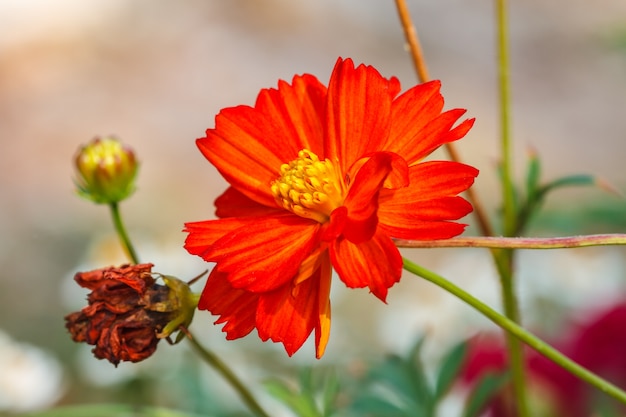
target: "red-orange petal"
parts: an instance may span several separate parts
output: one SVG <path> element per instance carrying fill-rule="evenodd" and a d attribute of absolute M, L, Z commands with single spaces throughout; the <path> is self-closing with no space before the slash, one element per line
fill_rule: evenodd
<path fill-rule="evenodd" d="M 289 356 L 293 355 L 303 344 L 318 324 L 319 318 L 319 304 L 321 267 L 309 278 L 294 286 L 292 281 L 273 291 L 260 294 L 258 308 L 256 314 L 256 324 L 260 338 L 265 341 L 269 339 L 283 344 Z"/>
<path fill-rule="evenodd" d="M 273 135 L 272 150 L 279 155 L 289 156 L 305 148 L 310 150 L 317 155 L 321 155 L 323 151 L 323 139 L 324 131 L 323 124 L 326 101 L 326 87 L 319 82 L 314 76 L 307 74 L 294 77 L 291 85 L 284 81 L 279 81 L 277 89 L 270 89 L 262 90 L 257 99 L 255 108 L 272 120 Z M 288 155 L 284 154 L 288 149 Z M 291 158 L 283 162 L 289 162 Z"/>
<path fill-rule="evenodd" d="M 248 218 L 245 225 L 227 234 L 211 245 L 203 255 L 204 260 L 217 263 L 220 270 L 228 274 L 228 280 L 234 287 L 256 292 L 262 292 L 276 289 L 290 280 L 295 276 L 302 262 L 316 247 L 319 243 L 318 232 L 321 226 L 317 222 L 289 214 L 254 218 Z"/>
<path fill-rule="evenodd" d="M 424 220 L 417 218 L 405 218 L 403 223 L 399 222 L 391 224 L 379 224 L 379 229 L 389 236 L 400 239 L 419 240 L 429 240 L 448 239 L 460 235 L 465 230 L 466 224 L 443 220 Z M 467 208 L 469 204 L 460 197 L 456 197 L 461 204 L 459 208 Z"/>
<path fill-rule="evenodd" d="M 219 317 L 215 324 L 227 323 L 221 330 L 227 334 L 227 339 L 231 340 L 245 336 L 252 331 L 256 324 L 256 311 L 259 297 L 257 294 L 235 288 L 227 281 L 227 274 L 219 272 L 216 267 L 211 273 L 199 300 L 198 309 L 202 310 L 206 310 Z"/>
<path fill-rule="evenodd" d="M 330 248 L 331 261 L 341 280 L 350 288 L 358 288 L 369 287 L 370 291 L 382 301 L 386 300 L 388 289 L 401 279 L 402 267 L 402 257 L 390 238 L 379 229 L 371 240 L 358 244 L 354 244 L 347 240 L 341 238 L 334 241 Z"/>
<path fill-rule="evenodd" d="M 408 171 L 409 186 L 395 190 L 384 190 L 381 192 L 380 199 L 381 210 L 387 210 L 387 206 L 401 206 L 406 202 L 421 201 L 446 196 L 454 196 L 468 189 L 473 183 L 479 172 L 476 168 L 465 164 L 449 161 L 428 161 L 411 166 Z M 400 207 L 395 210 L 401 210 Z"/>
<path fill-rule="evenodd" d="M 332 275 L 332 269 L 328 250 L 321 255 L 320 264 L 320 280 L 318 298 L 318 319 L 315 328 L 316 358 L 321 358 L 324 353 L 330 336 L 331 316 L 331 311 L 330 294 Z"/>
<path fill-rule="evenodd" d="M 371 238 L 376 231 L 377 221 L 378 199 L 380 191 L 387 177 L 392 169 L 392 153 L 379 152 L 372 155 L 360 168 L 350 186 L 349 192 L 343 204 L 347 209 L 347 218 L 343 232 L 344 236 L 353 243 L 360 243 Z"/>
<path fill-rule="evenodd" d="M 324 157 L 334 161 L 338 159 L 342 173 L 347 172 L 351 165 L 369 151 L 380 150 L 380 146 L 387 138 L 390 128 L 391 104 L 395 95 L 399 92 L 400 86 L 397 78 L 385 79 L 374 67 L 362 65 L 355 68 L 352 59 L 338 59 L 329 81 L 326 117 L 326 136 Z"/>
<path fill-rule="evenodd" d="M 246 225 L 250 220 L 232 217 L 227 219 L 215 220 L 210 220 L 186 223 L 184 230 L 188 235 L 185 241 L 184 247 L 190 254 L 199 256 L 206 260 L 206 255 L 213 244 L 222 237 L 231 232 Z"/>
<path fill-rule="evenodd" d="M 397 143 L 403 145 L 403 149 L 397 149 L 396 152 L 403 156 L 410 166 L 420 161 L 445 143 L 453 142 L 465 136 L 473 125 L 475 119 L 466 119 L 457 126 L 453 128 L 454 125 L 467 110 L 461 109 L 453 109 L 437 115 L 424 124 L 420 123 L 414 126 L 408 125 L 413 129 L 403 132 L 404 137 L 395 137 L 390 135 L 390 141 L 397 141 Z M 396 119 L 392 119 L 392 125 L 398 122 Z M 402 120 L 404 116 L 397 115 Z M 400 132 L 393 132 L 394 135 Z"/>
<path fill-rule="evenodd" d="M 455 236 L 463 232 L 465 225 L 449 222 L 460 218 L 472 211 L 471 205 L 465 200 L 457 195 L 471 186 L 478 172 L 475 168 L 463 164 L 446 161 L 433 161 L 415 165 L 409 169 L 410 186 L 405 188 L 391 191 L 383 190 L 380 195 L 378 215 L 380 228 L 393 237 L 408 239 L 441 239 Z"/>
<path fill-rule="evenodd" d="M 215 213 L 218 218 L 235 217 L 246 217 L 263 216 L 277 214 L 284 212 L 284 209 L 273 208 L 262 205 L 250 199 L 233 187 L 229 187 L 226 191 L 215 200 L 216 211 Z"/>
<path fill-rule="evenodd" d="M 395 152 L 402 155 L 414 153 L 416 147 L 423 147 L 417 138 L 417 134 L 430 122 L 440 115 L 445 101 L 440 93 L 441 82 L 437 80 L 433 80 L 413 87 L 402 94 L 393 101 L 391 112 L 391 130 L 386 142 L 382 148 L 383 150 L 388 151 Z"/>
<path fill-rule="evenodd" d="M 286 163 L 297 157 L 297 153 L 306 145 L 322 151 L 322 124 L 323 101 L 327 89 L 312 75 L 295 76 L 292 85 L 281 81 L 277 89 L 266 89 L 261 91 L 257 99 L 256 107 L 242 106 L 224 109 L 216 116 L 216 125 L 214 129 L 208 129 L 205 137 L 197 140 L 197 144 L 201 152 L 219 171 L 230 184 L 251 199 L 266 206 L 275 207 L 275 203 L 269 187 L 270 183 L 278 176 L 281 164 Z"/>

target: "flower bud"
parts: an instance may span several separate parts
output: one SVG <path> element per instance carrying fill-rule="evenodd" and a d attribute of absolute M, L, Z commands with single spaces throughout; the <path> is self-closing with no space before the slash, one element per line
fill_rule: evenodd
<path fill-rule="evenodd" d="M 123 200 L 130 196 L 135 190 L 135 179 L 138 168 L 138 163 L 132 150 L 124 146 L 114 137 L 94 138 L 90 143 L 81 147 L 75 158 L 75 165 L 79 175 L 75 182 L 78 188 L 78 194 L 96 203 L 103 204 L 115 203 Z"/>
<path fill-rule="evenodd" d="M 152 263 L 107 268 L 75 274 L 75 280 L 79 285 L 92 291 L 88 296 L 88 305 L 80 311 L 69 314 L 65 318 L 67 327 L 74 341 L 94 345 L 93 354 L 100 359 L 106 359 L 115 365 L 122 361 L 140 362 L 155 353 L 158 342 L 163 338 L 167 338 L 174 332 L 186 327 L 190 324 L 197 305 L 199 296 L 191 291 L 186 283 L 173 277 L 162 277 L 166 285 L 157 284 L 152 272 Z M 182 338 L 181 332 L 178 339 Z"/>

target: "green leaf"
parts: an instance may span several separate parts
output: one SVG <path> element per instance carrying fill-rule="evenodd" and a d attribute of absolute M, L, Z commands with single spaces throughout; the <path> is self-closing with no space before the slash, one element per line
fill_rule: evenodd
<path fill-rule="evenodd" d="M 300 393 L 294 388 L 289 387 L 285 382 L 274 379 L 263 382 L 266 389 L 270 394 L 290 408 L 295 414 L 301 417 L 319 417 L 319 413 L 316 408 L 314 402 L 312 402 L 310 396 Z"/>
<path fill-rule="evenodd" d="M 335 409 L 335 405 L 340 391 L 340 385 L 339 380 L 335 371 L 331 369 L 328 373 L 324 381 L 322 397 L 322 411 L 323 416 L 328 417 L 332 415 Z"/>
<path fill-rule="evenodd" d="M 438 372 L 435 389 L 434 397 L 435 401 L 439 401 L 448 391 L 454 382 L 460 371 L 464 363 L 468 347 L 467 343 L 463 341 L 452 348 L 443 359 Z"/>
<path fill-rule="evenodd" d="M 374 396 L 364 396 L 359 398 L 352 404 L 351 408 L 355 415 L 362 417 L 407 417 L 411 414 L 406 413 L 404 408 L 396 404 L 391 403 L 387 399 Z"/>
<path fill-rule="evenodd" d="M 541 193 L 542 195 L 552 190 L 568 186 L 580 186 L 597 185 L 601 183 L 595 176 L 586 174 L 577 174 L 563 177 L 550 182 L 546 184 L 541 187 Z"/>
<path fill-rule="evenodd" d="M 306 367 L 299 370 L 297 384 L 289 384 L 278 379 L 270 379 L 265 382 L 264 385 L 269 393 L 287 406 L 300 417 L 324 417 L 331 416 L 336 410 L 337 397 L 339 393 L 339 380 L 333 368 L 314 369 L 310 367 Z"/>
<path fill-rule="evenodd" d="M 463 417 L 478 417 L 489 402 L 504 386 L 510 380 L 508 373 L 488 373 L 479 381 L 469 395 L 464 410 Z"/>
<path fill-rule="evenodd" d="M 522 199 L 519 188 L 514 182 L 511 186 L 512 187 L 513 197 L 513 208 L 515 213 L 519 213 L 521 209 L 522 203 L 521 201 Z M 502 164 L 498 163 L 496 172 L 501 184 L 504 182 L 504 178 L 503 173 Z M 498 210 L 498 214 L 502 217 L 504 212 L 504 207 L 500 206 Z"/>
<path fill-rule="evenodd" d="M 527 202 L 532 202 L 536 201 L 536 196 L 538 192 L 539 186 L 539 181 L 541 173 L 541 162 L 537 155 L 535 151 L 531 151 L 527 167 L 526 182 L 526 196 Z"/>
<path fill-rule="evenodd" d="M 433 410 L 435 402 L 431 386 L 428 380 L 421 358 L 421 350 L 425 339 L 424 337 L 420 337 L 411 350 L 407 360 L 404 362 L 407 364 L 402 366 L 406 369 L 410 369 L 413 371 L 409 374 L 412 384 L 413 390 L 413 394 L 417 400 L 417 403 L 427 410 Z"/>
<path fill-rule="evenodd" d="M 376 365 L 368 372 L 365 380 L 358 387 L 351 409 L 360 417 L 366 415 L 392 417 L 432 417 L 435 404 L 433 397 L 432 388 L 426 375 L 421 359 L 421 349 L 424 341 L 421 337 L 412 348 L 407 356 L 389 355 L 383 362 Z"/>
<path fill-rule="evenodd" d="M 431 394 L 424 375 L 420 368 L 410 361 L 395 355 L 390 355 L 384 363 L 373 369 L 371 373 L 371 379 L 377 383 L 383 385 L 387 388 L 388 396 L 392 393 L 396 397 L 396 401 L 401 402 L 406 410 L 412 410 L 428 408 L 431 402 Z"/>

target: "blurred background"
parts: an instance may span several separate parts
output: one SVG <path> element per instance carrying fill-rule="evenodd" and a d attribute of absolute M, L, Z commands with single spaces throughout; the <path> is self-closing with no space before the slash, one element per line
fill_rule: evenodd
<path fill-rule="evenodd" d="M 214 201 L 226 185 L 196 149 L 194 141 L 213 125 L 214 115 L 223 107 L 253 103 L 259 90 L 302 73 L 313 73 L 325 84 L 338 55 L 375 66 L 384 76 L 397 76 L 405 89 L 417 82 L 393 2 L 352 0 L 188 0 L 176 2 L 157 0 L 55 0 L 0 0 L 0 352 L 0 408 L 0 412 L 20 412 L 64 403 L 126 401 L 128 383 L 150 403 L 180 406 L 199 386 L 179 381 L 201 381 L 202 400 L 184 406 L 197 412 L 231 407 L 223 382 L 211 372 L 197 371 L 186 347 L 161 345 L 156 356 L 141 364 L 113 366 L 90 357 L 90 347 L 73 344 L 64 328 L 63 315 L 83 307 L 85 293 L 74 287 L 73 273 L 124 262 L 111 228 L 108 210 L 75 197 L 72 158 L 78 147 L 96 136 L 114 134 L 134 149 L 141 162 L 137 193 L 121 207 L 142 260 L 156 263 L 156 270 L 188 280 L 209 266 L 182 250 L 184 222 L 212 218 Z M 521 181 L 530 148 L 540 154 L 546 180 L 573 173 L 595 173 L 624 192 L 626 185 L 626 1 L 528 0 L 511 4 L 512 114 L 516 176 Z M 492 2 L 483 0 L 408 1 L 423 46 L 432 78 L 442 79 L 447 108 L 463 107 L 478 122 L 459 148 L 464 161 L 482 170 L 475 187 L 492 215 L 498 214 L 498 109 L 495 66 L 494 13 Z M 334 319 L 330 345 L 321 364 L 346 363 L 388 351 L 403 351 L 422 333 L 428 334 L 426 349 L 434 354 L 445 344 L 492 325 L 438 289 L 409 277 L 392 289 L 386 306 L 364 291 L 345 291 L 340 284 L 333 288 Z M 530 326 L 549 323 L 539 312 L 568 311 L 605 304 L 622 297 L 625 282 L 624 250 L 610 248 L 542 253 L 521 252 L 520 290 Z M 626 232 L 626 202 L 594 188 L 558 191 L 549 198 L 546 210 L 533 225 L 532 234 Z M 289 361 L 279 345 L 262 344 L 255 335 L 228 344 L 208 313 L 198 313 L 193 328 L 211 348 L 223 354 L 253 384 L 269 372 L 282 372 L 297 364 L 314 363 L 310 342 Z M 414 251 L 406 253 L 498 307 L 498 285 L 487 254 L 481 251 Z M 154 388 L 150 379 L 141 375 L 160 375 L 163 383 Z M 556 290 L 563 295 L 557 302 L 550 298 Z"/>

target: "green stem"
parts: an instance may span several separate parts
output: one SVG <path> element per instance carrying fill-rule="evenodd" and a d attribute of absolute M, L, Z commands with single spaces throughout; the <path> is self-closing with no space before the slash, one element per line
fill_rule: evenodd
<path fill-rule="evenodd" d="M 508 33 L 507 0 L 496 0 L 497 41 L 498 57 L 498 77 L 500 105 L 501 139 L 501 163 L 503 210 L 503 234 L 508 237 L 513 236 L 517 227 L 517 223 L 515 197 L 511 175 L 512 169 L 510 125 L 510 84 L 509 77 L 510 67 L 508 51 Z M 521 322 L 515 291 L 513 262 L 515 254 L 509 249 L 492 251 L 500 277 L 504 310 L 507 317 L 515 322 Z M 507 340 L 513 384 L 513 390 L 516 398 L 518 415 L 522 417 L 529 417 L 529 412 L 526 397 L 526 389 L 522 349 L 521 343 L 509 333 L 507 333 Z"/>
<path fill-rule="evenodd" d="M 493 253 L 497 268 L 500 278 L 502 299 L 505 316 L 513 322 L 517 324 L 521 325 L 521 319 L 515 291 L 513 268 L 514 254 L 512 250 L 508 249 L 499 249 Z M 513 390 L 519 417 L 526 417 L 530 416 L 527 400 L 526 389 L 526 380 L 523 351 L 523 347 L 520 341 L 511 333 L 507 331 L 506 335 L 507 348 L 509 356 L 509 363 L 513 385 Z"/>
<path fill-rule="evenodd" d="M 473 296 L 437 274 L 422 267 L 404 258 L 404 269 L 433 283 L 457 297 L 481 313 L 502 328 L 547 358 L 581 379 L 621 402 L 626 404 L 626 392 L 571 360 L 554 348 L 523 328 L 513 321 L 502 315 Z"/>
<path fill-rule="evenodd" d="M 130 261 L 135 264 L 139 263 L 138 257 L 132 244 L 127 233 L 120 214 L 119 206 L 118 202 L 110 203 L 111 213 L 115 229 L 118 235 L 124 249 Z"/>
<path fill-rule="evenodd" d="M 482 236 L 474 237 L 462 237 L 449 239 L 426 241 L 403 240 L 399 239 L 394 241 L 397 247 L 412 248 L 443 248 L 464 247 L 487 248 L 530 249 L 555 249 L 588 247 L 595 246 L 626 245 L 626 234 L 619 234 L 604 234 L 542 238 L 522 237 L 486 237 Z"/>
<path fill-rule="evenodd" d="M 210 365 L 216 370 L 226 379 L 239 395 L 249 409 L 258 416 L 265 417 L 270 417 L 259 404 L 251 393 L 234 373 L 220 358 L 200 344 L 195 337 L 190 335 L 188 339 L 191 344 L 198 354 Z"/>
<path fill-rule="evenodd" d="M 509 69 L 510 67 L 508 49 L 508 31 L 507 4 L 506 0 L 496 0 L 497 20 L 498 75 L 500 119 L 501 130 L 500 134 L 501 148 L 501 167 L 504 219 L 503 231 L 505 236 L 512 236 L 516 226 L 515 199 L 513 185 L 511 175 L 512 169 L 511 146 L 510 123 L 510 92 Z"/>

